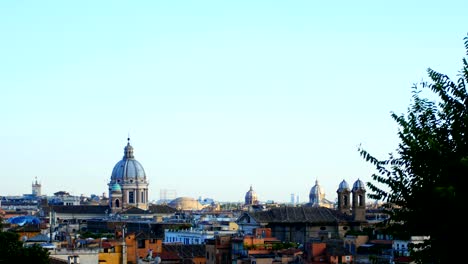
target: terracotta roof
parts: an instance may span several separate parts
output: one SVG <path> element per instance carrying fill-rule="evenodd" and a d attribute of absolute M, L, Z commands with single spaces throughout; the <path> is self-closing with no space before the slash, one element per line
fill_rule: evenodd
<path fill-rule="evenodd" d="M 101 247 L 104 248 L 110 248 L 115 246 L 109 242 L 105 241 L 104 240 L 101 244 Z"/>
<path fill-rule="evenodd" d="M 300 222 L 307 223 L 328 223 L 333 222 L 352 221 L 351 217 L 336 210 L 323 207 L 280 207 L 276 208 L 272 208 L 266 211 L 261 211 L 250 213 L 248 214 L 252 217 L 258 222 L 275 223 L 296 223 Z"/>

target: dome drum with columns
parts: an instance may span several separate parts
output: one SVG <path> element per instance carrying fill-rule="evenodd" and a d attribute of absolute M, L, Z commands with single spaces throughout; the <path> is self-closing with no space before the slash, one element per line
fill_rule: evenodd
<path fill-rule="evenodd" d="M 124 154 L 123 159 L 116 163 L 113 169 L 110 181 L 108 185 L 109 186 L 110 206 L 113 212 L 117 212 L 130 207 L 136 207 L 144 210 L 148 210 L 148 183 L 145 171 L 143 167 L 134 157 L 133 148 L 130 144 L 130 138 L 127 138 L 128 142 L 124 149 Z"/>

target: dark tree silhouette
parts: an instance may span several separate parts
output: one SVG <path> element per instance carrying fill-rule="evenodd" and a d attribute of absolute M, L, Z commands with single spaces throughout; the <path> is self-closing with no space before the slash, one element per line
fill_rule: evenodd
<path fill-rule="evenodd" d="M 50 263 L 49 256 L 49 252 L 45 249 L 38 245 L 30 247 L 23 247 L 23 243 L 19 239 L 19 234 L 12 232 L 0 232 L 0 263 L 31 263 L 46 264 Z"/>
<path fill-rule="evenodd" d="M 457 245 L 461 234 L 457 229 L 463 230 L 463 218 L 460 213 L 467 207 L 461 194 L 465 187 L 464 180 L 468 175 L 468 95 L 466 89 L 468 78 L 468 64 L 466 58 L 462 59 L 463 66 L 457 77 L 458 81 L 451 81 L 449 77 L 430 68 L 426 71 L 431 81 L 413 85 L 412 99 L 406 115 L 390 114 L 399 126 L 398 133 L 400 141 L 395 154 L 390 154 L 386 160 L 378 160 L 360 146 L 359 153 L 365 160 L 375 166 L 377 172 L 372 175 L 374 182 L 366 183 L 370 191 L 369 198 L 384 201 L 385 207 L 391 218 L 383 224 L 395 238 L 407 239 L 411 236 L 429 236 L 428 240 L 421 244 L 410 246 L 411 255 L 417 263 L 459 263 L 460 252 Z M 430 100 L 421 96 L 422 90 L 428 90 L 436 95 L 436 99 Z M 464 42 L 467 56 L 468 54 L 468 35 Z M 387 186 L 387 190 L 376 185 Z"/>

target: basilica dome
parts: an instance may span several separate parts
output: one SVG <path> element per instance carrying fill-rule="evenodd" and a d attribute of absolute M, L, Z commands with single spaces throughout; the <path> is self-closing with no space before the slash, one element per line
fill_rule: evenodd
<path fill-rule="evenodd" d="M 248 192 L 246 193 L 245 198 L 245 204 L 249 205 L 258 204 L 258 196 L 257 194 L 253 189 L 251 185 L 250 188 Z"/>
<path fill-rule="evenodd" d="M 309 203 L 313 204 L 314 205 L 320 205 L 325 196 L 325 194 L 318 182 L 318 180 L 316 180 L 315 184 L 311 189 L 309 195 Z"/>
<path fill-rule="evenodd" d="M 128 142 L 124 149 L 124 155 L 122 160 L 121 160 L 114 166 L 111 177 L 111 181 L 116 182 L 124 181 L 129 180 L 131 181 L 136 180 L 141 180 L 146 179 L 146 175 L 143 167 L 134 157 L 133 152 L 133 148 L 130 143 L 128 138 Z"/>
<path fill-rule="evenodd" d="M 319 183 L 317 179 L 314 186 L 311 189 L 309 195 L 309 203 L 307 203 L 307 206 L 333 208 L 334 204 L 334 203 L 326 199 L 324 190 Z"/>

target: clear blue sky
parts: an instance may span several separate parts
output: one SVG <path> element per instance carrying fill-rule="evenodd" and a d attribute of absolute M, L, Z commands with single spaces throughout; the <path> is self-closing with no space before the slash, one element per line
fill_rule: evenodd
<path fill-rule="evenodd" d="M 112 168 L 122 158 L 128 132 L 135 151 L 135 158 L 143 165 L 150 180 L 150 198 L 157 201 L 161 189 L 175 189 L 178 196 L 207 197 L 220 201 L 242 201 L 251 184 L 261 200 L 289 201 L 291 192 L 298 196 L 301 202 L 307 201 L 309 192 L 317 179 L 324 189 L 329 200 L 335 200 L 338 184 L 344 179 L 351 185 L 355 180 L 370 181 L 373 168 L 360 157 L 357 148 L 359 144 L 379 158 L 384 158 L 398 147 L 397 127 L 389 112 L 405 113 L 410 101 L 412 84 L 427 79 L 426 69 L 430 67 L 455 78 L 465 54 L 463 39 L 468 31 L 467 1 L 146 1 L 1 1 L 0 6 L 0 103 L 2 150 L 0 154 L 0 195 L 19 195 L 31 192 L 31 184 L 36 176 L 42 184 L 44 195 L 64 190 L 76 195 L 101 194 L 106 191 Z"/>

